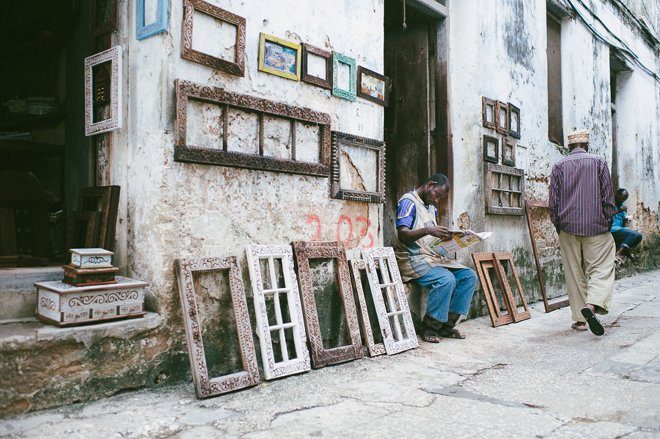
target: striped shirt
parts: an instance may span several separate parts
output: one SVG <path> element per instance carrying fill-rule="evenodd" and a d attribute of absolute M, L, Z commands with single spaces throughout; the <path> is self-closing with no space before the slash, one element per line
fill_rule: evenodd
<path fill-rule="evenodd" d="M 594 236 L 609 232 L 610 224 L 616 211 L 609 170 L 604 159 L 598 156 L 587 153 L 583 148 L 576 148 L 554 165 L 552 171 L 549 192 L 549 207 L 552 222 L 558 231 L 564 231 L 570 234 L 580 236 Z"/>

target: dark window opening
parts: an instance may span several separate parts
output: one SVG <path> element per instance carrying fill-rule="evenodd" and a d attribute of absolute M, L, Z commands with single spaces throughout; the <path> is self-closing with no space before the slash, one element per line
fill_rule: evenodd
<path fill-rule="evenodd" d="M 561 56 L 561 26 L 560 22 L 548 13 L 547 20 L 547 59 L 548 73 L 547 77 L 548 89 L 548 136 L 549 140 L 559 145 L 563 145 L 563 136 L 562 97 Z"/>

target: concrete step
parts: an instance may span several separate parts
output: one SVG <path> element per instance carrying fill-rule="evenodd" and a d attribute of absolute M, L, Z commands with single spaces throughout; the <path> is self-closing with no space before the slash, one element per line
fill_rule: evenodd
<path fill-rule="evenodd" d="M 36 282 L 57 280 L 61 280 L 64 275 L 63 269 L 57 265 L 52 267 L 5 268 L 0 269 L 0 322 L 4 322 L 34 317 L 36 308 L 36 291 L 33 285 Z"/>

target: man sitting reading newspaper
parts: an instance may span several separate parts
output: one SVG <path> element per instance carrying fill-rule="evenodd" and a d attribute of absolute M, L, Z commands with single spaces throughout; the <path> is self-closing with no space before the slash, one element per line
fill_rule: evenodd
<path fill-rule="evenodd" d="M 422 186 L 402 196 L 398 203 L 396 224 L 398 241 L 396 255 L 401 274 L 404 282 L 412 281 L 429 290 L 426 314 L 423 318 L 421 336 L 424 341 L 438 343 L 441 337 L 461 339 L 465 337 L 454 328 L 460 316 L 467 314 L 477 281 L 474 271 L 447 257 L 442 247 L 437 245 L 439 241 L 450 240 L 457 235 L 472 233 L 470 232 L 453 232 L 445 227 L 438 226 L 436 221 L 437 211 L 436 206 L 441 199 L 446 197 L 450 189 L 449 181 L 444 174 L 434 174 Z"/>

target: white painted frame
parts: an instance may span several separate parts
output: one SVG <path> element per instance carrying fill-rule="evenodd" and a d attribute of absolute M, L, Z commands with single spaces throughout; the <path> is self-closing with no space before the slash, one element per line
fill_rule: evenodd
<path fill-rule="evenodd" d="M 362 249 L 362 255 L 365 263 L 374 304 L 376 308 L 383 337 L 383 343 L 388 356 L 410 349 L 418 347 L 418 342 L 405 292 L 393 249 L 389 247 Z M 382 292 L 384 288 L 388 303 L 386 308 Z M 377 270 L 381 270 L 383 283 L 380 283 Z M 394 287 L 396 297 L 392 296 L 390 287 Z M 389 317 L 394 319 L 394 327 L 390 324 Z M 400 315 L 403 319 L 403 329 L 399 321 Z M 405 330 L 405 338 L 402 330 Z M 378 261 L 378 268 L 375 267 Z M 384 266 L 388 268 L 383 270 Z"/>
<path fill-rule="evenodd" d="M 362 284 L 361 271 L 366 271 L 366 266 L 363 260 L 351 260 L 350 262 L 355 290 L 358 299 L 357 303 L 360 311 L 362 330 L 363 344 L 366 345 L 370 357 L 382 355 L 386 353 L 385 347 L 383 343 L 376 343 L 371 326 L 371 320 L 369 317 L 369 313 Z"/>
<path fill-rule="evenodd" d="M 311 368 L 306 336 L 302 307 L 296 274 L 294 268 L 292 247 L 288 245 L 248 245 L 246 249 L 250 279 L 252 287 L 258 334 L 261 351 L 262 362 L 265 378 L 269 380 L 307 371 Z M 293 328 L 296 359 L 289 359 L 287 342 L 285 336 L 285 328 Z M 278 331 L 281 351 L 282 361 L 276 363 L 272 342 L 271 333 L 274 329 Z M 275 325 L 268 321 L 266 302 L 266 295 L 273 295 L 276 318 Z M 279 298 L 281 294 L 286 294 L 291 321 L 283 324 L 282 311 Z M 275 270 L 275 259 L 280 259 L 284 278 L 284 288 L 278 288 Z M 262 276 L 260 263 L 263 259 L 267 261 L 271 289 L 264 289 L 264 280 Z"/>
<path fill-rule="evenodd" d="M 85 58 L 84 84 L 85 88 L 85 135 L 89 136 L 122 128 L 123 116 L 123 100 L 122 85 L 123 81 L 122 66 L 122 46 L 119 45 L 107 50 Z M 92 70 L 94 66 L 111 61 L 110 88 L 110 107 L 111 117 L 97 122 L 93 122 L 93 112 L 94 108 L 93 99 L 93 81 Z"/>

